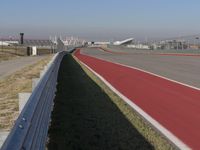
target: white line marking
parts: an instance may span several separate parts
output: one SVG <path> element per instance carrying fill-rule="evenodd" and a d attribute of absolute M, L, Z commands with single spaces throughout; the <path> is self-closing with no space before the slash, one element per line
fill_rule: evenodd
<path fill-rule="evenodd" d="M 114 62 L 107 60 L 106 60 L 102 58 L 100 58 L 93 56 L 81 53 L 83 55 L 88 56 L 101 60 L 111 63 L 115 64 L 129 68 L 133 69 L 146 73 L 153 75 L 166 80 L 179 84 L 180 84 L 187 87 L 200 91 L 200 88 L 190 85 L 184 83 L 171 79 L 168 78 L 154 73 L 148 71 L 138 68 L 131 66 L 125 65 L 120 63 Z"/>
<path fill-rule="evenodd" d="M 92 72 L 100 79 L 114 92 L 120 97 L 128 104 L 139 114 L 151 124 L 168 139 L 174 144 L 177 148 L 187 150 L 191 150 L 191 148 L 184 143 L 179 139 L 172 133 L 164 127 L 158 122 L 145 112 L 139 107 L 115 88 L 105 79 L 99 74 L 92 69 L 80 60 L 74 55 L 75 58 L 77 59 Z"/>

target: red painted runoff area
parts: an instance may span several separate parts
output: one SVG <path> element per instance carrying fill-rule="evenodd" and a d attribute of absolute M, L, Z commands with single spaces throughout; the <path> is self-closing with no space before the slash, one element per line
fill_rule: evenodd
<path fill-rule="evenodd" d="M 74 54 L 77 58 L 88 66 L 100 75 L 112 85 L 116 89 L 138 106 L 144 111 L 157 121 L 182 141 L 190 147 L 194 149 L 200 149 L 200 91 L 168 80 L 151 74 L 146 73 L 142 71 L 102 60 L 89 56 L 80 53 L 80 50 L 77 50 Z"/>

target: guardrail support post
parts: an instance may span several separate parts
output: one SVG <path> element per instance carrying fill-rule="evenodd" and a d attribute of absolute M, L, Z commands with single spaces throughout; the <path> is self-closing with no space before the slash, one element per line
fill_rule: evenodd
<path fill-rule="evenodd" d="M 44 74 L 44 70 L 43 70 L 41 71 L 40 72 L 40 79 Z"/>
<path fill-rule="evenodd" d="M 25 105 L 31 94 L 32 93 L 19 93 L 19 112 L 20 114 Z"/>
<path fill-rule="evenodd" d="M 0 131 L 0 149 L 3 144 L 9 133 L 8 131 Z"/>
<path fill-rule="evenodd" d="M 34 90 L 38 83 L 40 79 L 41 78 L 33 78 L 32 81 L 32 92 Z"/>

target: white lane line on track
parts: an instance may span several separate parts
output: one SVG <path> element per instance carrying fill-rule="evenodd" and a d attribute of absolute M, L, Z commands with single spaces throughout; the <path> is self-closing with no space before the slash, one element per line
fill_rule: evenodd
<path fill-rule="evenodd" d="M 80 54 L 87 56 L 89 56 L 100 60 L 104 60 L 103 61 L 115 64 L 129 68 L 137 70 L 145 73 L 150 74 L 154 76 L 156 76 L 163 79 L 176 83 L 190 88 L 200 91 L 200 88 L 190 85 L 184 83 L 171 79 L 168 78 L 154 73 L 148 71 L 138 68 L 132 66 L 126 65 L 120 63 L 114 62 L 101 58 L 100 58 L 93 56 L 82 53 Z"/>
<path fill-rule="evenodd" d="M 157 130 L 163 135 L 174 145 L 179 149 L 190 150 L 192 149 L 179 139 L 172 133 L 164 127 L 158 122 L 149 115 L 138 106 L 129 99 L 119 91 L 115 88 L 104 78 L 83 62 L 80 60 L 74 55 L 75 58 L 77 59 L 93 73 L 101 80 L 115 93 L 121 98 L 128 104 L 140 115 L 148 122 Z"/>

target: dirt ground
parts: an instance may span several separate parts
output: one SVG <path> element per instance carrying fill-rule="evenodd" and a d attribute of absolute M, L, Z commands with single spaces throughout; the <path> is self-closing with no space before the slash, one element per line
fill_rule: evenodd
<path fill-rule="evenodd" d="M 0 62 L 12 59 L 19 57 L 21 57 L 14 54 L 8 53 L 7 53 L 0 51 Z"/>
<path fill-rule="evenodd" d="M 34 64 L 26 67 L 21 70 L 16 72 L 11 75 L 0 80 L 0 129 L 6 130 L 10 130 L 14 123 L 14 121 L 17 117 L 19 108 L 18 107 L 18 93 L 23 92 L 31 92 L 32 90 L 32 78 L 38 78 L 39 76 L 40 70 L 42 70 L 44 66 L 44 65 L 48 63 L 52 57 L 52 55 L 48 55 L 41 60 Z"/>

